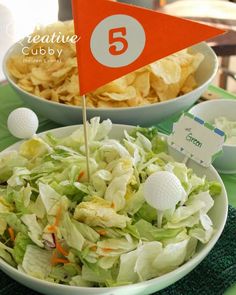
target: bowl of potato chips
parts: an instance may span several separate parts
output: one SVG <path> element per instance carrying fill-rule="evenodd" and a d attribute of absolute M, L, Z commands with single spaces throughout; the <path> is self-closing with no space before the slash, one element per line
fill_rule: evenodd
<path fill-rule="evenodd" d="M 111 82 L 86 95 L 88 119 L 99 115 L 103 120 L 109 118 L 115 123 L 121 123 L 146 126 L 154 124 L 175 113 L 188 108 L 196 101 L 207 88 L 212 81 L 216 74 L 218 66 L 217 57 L 211 48 L 205 43 L 200 43 L 188 49 L 183 50 L 146 66 L 138 70 Z M 3 67 L 5 75 L 10 84 L 25 104 L 45 117 L 64 125 L 82 123 L 82 101 L 79 93 L 78 70 L 75 45 L 73 41 L 74 31 L 73 21 L 69 22 L 59 22 L 43 28 L 39 28 L 31 35 L 13 45 L 8 51 L 3 62 Z"/>

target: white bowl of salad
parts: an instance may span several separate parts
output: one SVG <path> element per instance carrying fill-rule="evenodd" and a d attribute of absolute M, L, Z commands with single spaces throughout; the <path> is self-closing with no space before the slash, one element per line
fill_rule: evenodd
<path fill-rule="evenodd" d="M 0 268 L 12 278 L 25 285 L 44 294 L 62 295 L 113 294 L 149 294 L 169 286 L 187 274 L 200 263 L 214 246 L 221 234 L 227 218 L 227 196 L 223 182 L 213 167 L 204 168 L 190 160 L 187 165 L 181 163 L 183 156 L 173 150 L 168 150 L 165 137 L 158 134 L 155 128 L 150 129 L 120 125 L 112 125 L 110 119 L 99 123 L 99 118 L 93 118 L 88 126 L 89 136 L 91 181 L 87 181 L 85 152 L 82 126 L 73 126 L 56 129 L 49 132 L 40 134 L 26 141 L 15 144 L 0 154 L 0 188 L 1 192 L 0 203 Z M 174 209 L 165 211 L 161 227 L 157 227 L 157 211 L 145 202 L 143 194 L 143 185 L 148 176 L 157 171 L 168 171 L 178 177 L 185 193 Z"/>
<path fill-rule="evenodd" d="M 213 164 L 217 171 L 221 173 L 232 174 L 236 173 L 236 100 L 230 99 L 218 99 L 201 103 L 194 106 L 190 111 L 194 115 L 199 117 L 209 122 L 218 128 L 224 131 L 226 135 L 226 140 L 223 146 L 223 153 L 216 158 Z"/>

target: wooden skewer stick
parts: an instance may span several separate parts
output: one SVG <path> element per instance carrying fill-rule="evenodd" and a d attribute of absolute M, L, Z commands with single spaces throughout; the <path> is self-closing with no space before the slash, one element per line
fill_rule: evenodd
<path fill-rule="evenodd" d="M 189 159 L 189 157 L 185 155 L 185 156 L 182 162 L 184 164 L 187 166 L 187 163 Z"/>
<path fill-rule="evenodd" d="M 88 140 L 87 123 L 87 119 L 86 102 L 86 98 L 84 94 L 82 97 L 82 109 L 83 119 L 84 135 L 85 143 L 86 157 L 87 173 L 88 182 L 90 182 L 90 175 L 89 158 L 89 151 Z"/>

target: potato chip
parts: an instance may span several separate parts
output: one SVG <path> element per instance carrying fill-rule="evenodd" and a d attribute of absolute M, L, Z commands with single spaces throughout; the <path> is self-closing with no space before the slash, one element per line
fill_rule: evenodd
<path fill-rule="evenodd" d="M 103 96 L 108 97 L 113 100 L 116 101 L 120 101 L 129 100 L 135 98 L 137 94 L 135 87 L 131 86 L 128 86 L 125 91 L 126 92 L 118 93 L 113 93 L 105 92 L 104 91 Z"/>
<path fill-rule="evenodd" d="M 24 81 L 21 81 L 18 85 L 24 90 L 28 92 L 32 92 L 34 89 L 34 87 L 29 85 L 26 85 L 29 83 L 24 83 Z"/>
<path fill-rule="evenodd" d="M 41 68 L 39 67 L 37 68 L 33 68 L 31 72 L 33 78 L 35 78 L 37 80 L 42 82 L 43 81 L 48 81 L 50 80 L 50 76 Z"/>
<path fill-rule="evenodd" d="M 158 94 L 160 101 L 163 101 L 175 98 L 178 94 L 180 90 L 180 86 L 179 83 L 174 83 L 176 84 L 169 84 L 166 90 L 162 92 L 159 92 Z"/>
<path fill-rule="evenodd" d="M 25 77 L 25 74 L 21 73 L 18 66 L 18 68 L 17 68 L 14 62 L 14 60 L 10 60 L 8 63 L 8 69 L 12 76 L 17 79 L 21 79 Z"/>
<path fill-rule="evenodd" d="M 67 22 L 60 22 L 36 29 L 31 38 L 39 34 L 41 38 L 39 43 L 28 43 L 27 55 L 21 54 L 15 55 L 9 58 L 7 65 L 9 72 L 20 88 L 41 98 L 68 105 L 81 106 L 82 101 L 79 92 L 78 71 L 75 44 L 71 43 L 44 41 L 56 34 L 61 36 L 70 37 L 74 35 L 74 28 L 73 21 Z M 205 57 L 199 53 L 191 53 L 191 50 L 185 49 L 137 70 L 111 82 L 86 95 L 87 102 L 87 106 L 93 108 L 108 108 L 131 107 L 147 105 L 171 99 L 191 91 L 198 86 L 197 85 L 194 74 Z"/>
<path fill-rule="evenodd" d="M 158 95 L 159 92 L 165 92 L 168 87 L 168 86 L 164 81 L 162 78 L 157 76 L 152 73 L 151 72 L 150 79 L 151 87 L 155 92 L 158 97 Z"/>
<path fill-rule="evenodd" d="M 68 76 L 66 75 L 70 72 L 71 68 L 72 67 L 64 67 L 66 68 L 58 69 L 60 70 L 54 72 L 51 74 L 53 78 L 57 78 L 59 79 L 65 76 Z"/>
<path fill-rule="evenodd" d="M 187 49 L 183 49 L 185 50 L 182 50 L 167 57 L 167 59 L 169 59 L 177 63 L 182 67 L 187 66 L 191 64 L 194 57 L 189 53 L 188 53 Z"/>
<path fill-rule="evenodd" d="M 126 90 L 128 85 L 127 81 L 125 77 L 121 77 L 121 78 L 115 80 L 101 87 L 100 87 L 96 90 L 94 92 L 95 95 L 99 95 L 105 93 L 124 93 Z"/>
<path fill-rule="evenodd" d="M 97 107 L 100 108 L 113 108 L 114 106 L 113 102 L 110 101 L 106 102 L 100 100 L 99 102 L 98 100 Z"/>
<path fill-rule="evenodd" d="M 59 97 L 58 93 L 54 90 L 52 90 L 51 95 L 51 100 L 55 102 L 59 102 Z"/>
<path fill-rule="evenodd" d="M 132 84 L 135 80 L 136 76 L 136 73 L 134 72 L 132 72 L 130 73 L 125 76 L 126 82 L 128 86 Z"/>
<path fill-rule="evenodd" d="M 186 80 L 182 88 L 181 89 L 181 93 L 184 94 L 185 94 L 191 91 L 197 87 L 197 84 L 195 79 L 193 75 L 190 75 Z"/>
<path fill-rule="evenodd" d="M 32 83 L 32 85 L 37 86 L 42 85 L 42 80 L 39 80 L 32 75 L 31 74 L 30 80 Z"/>
<path fill-rule="evenodd" d="M 47 89 L 43 90 L 40 94 L 40 96 L 46 99 L 50 99 L 52 94 L 52 91 L 50 89 Z"/>
<path fill-rule="evenodd" d="M 139 96 L 134 97 L 133 99 L 127 100 L 127 105 L 131 107 L 134 107 L 140 104 L 140 101 L 143 99 Z"/>
<path fill-rule="evenodd" d="M 140 93 L 142 97 L 147 97 L 150 91 L 150 73 L 146 71 L 144 72 L 138 73 L 136 76 L 136 78 L 133 84 L 134 88 Z"/>
<path fill-rule="evenodd" d="M 78 81 L 78 77 L 77 75 L 73 75 L 69 80 L 69 82 L 67 86 L 67 89 L 68 93 L 76 95 L 79 95 L 79 88 Z"/>
<path fill-rule="evenodd" d="M 172 60 L 166 59 L 162 59 L 150 65 L 150 67 L 152 72 L 155 76 L 160 77 L 163 79 L 166 84 L 170 84 L 177 83 L 179 80 L 180 82 L 181 73 L 181 69 L 180 65 L 176 62 Z"/>

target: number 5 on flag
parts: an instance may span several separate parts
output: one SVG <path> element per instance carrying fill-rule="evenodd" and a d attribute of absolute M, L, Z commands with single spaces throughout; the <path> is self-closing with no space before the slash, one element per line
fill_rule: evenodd
<path fill-rule="evenodd" d="M 127 35 L 126 27 L 121 27 L 119 28 L 111 29 L 109 32 L 109 42 L 111 46 L 110 46 L 109 50 L 110 54 L 115 55 L 120 55 L 126 52 L 128 48 L 128 43 L 126 39 L 123 37 Z M 114 43 L 119 43 L 122 45 L 121 49 L 117 49 L 120 47 L 118 45 L 114 45 Z M 121 34 L 122 37 L 117 37 L 118 33 Z"/>

